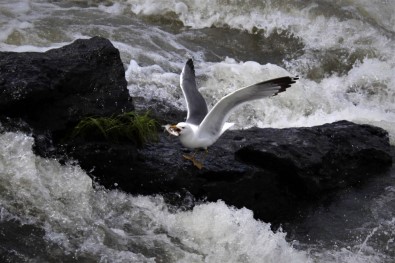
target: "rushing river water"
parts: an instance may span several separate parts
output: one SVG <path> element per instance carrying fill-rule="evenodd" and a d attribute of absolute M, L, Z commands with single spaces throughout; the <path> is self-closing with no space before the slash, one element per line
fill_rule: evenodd
<path fill-rule="evenodd" d="M 200 90 L 211 106 L 221 97 L 240 87 L 271 78 L 286 75 L 300 75 L 300 81 L 286 92 L 269 100 L 260 100 L 243 106 L 230 117 L 237 127 L 276 127 L 311 126 L 343 119 L 380 126 L 389 132 L 391 144 L 395 146 L 395 0 L 316 0 L 300 1 L 180 0 L 0 0 L 0 51 L 43 51 L 67 44 L 78 38 L 101 36 L 109 38 L 120 51 L 131 95 L 167 101 L 176 107 L 185 108 L 185 103 L 178 85 L 180 71 L 188 58 L 193 57 Z M 359 187 L 341 192 L 332 202 L 313 211 L 306 219 L 287 228 L 287 232 L 270 230 L 270 222 L 255 221 L 251 210 L 233 208 L 220 201 L 198 205 L 191 211 L 170 209 L 160 196 L 134 196 L 121 192 L 92 187 L 91 178 L 73 162 L 62 166 L 56 159 L 43 159 L 32 152 L 33 138 L 23 133 L 2 133 L 0 140 L 0 262 L 352 262 L 395 262 L 395 169 Z"/>

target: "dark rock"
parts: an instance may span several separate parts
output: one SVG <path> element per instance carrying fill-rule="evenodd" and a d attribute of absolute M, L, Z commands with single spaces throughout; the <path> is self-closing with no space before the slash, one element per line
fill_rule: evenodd
<path fill-rule="evenodd" d="M 379 172 L 383 168 L 390 166 L 392 162 L 388 134 L 385 130 L 367 125 L 359 125 L 346 121 L 342 121 L 310 128 L 268 129 L 264 132 L 256 128 L 247 131 L 248 136 L 255 139 L 253 143 L 248 143 L 241 149 L 236 152 L 237 158 L 252 165 L 273 171 L 286 177 L 287 180 L 294 180 L 289 176 L 294 174 L 310 194 L 314 194 L 355 184 Z"/>
<path fill-rule="evenodd" d="M 2 115 L 15 118 L 21 118 L 35 129 L 40 131 L 49 130 L 55 137 L 59 131 L 62 137 L 64 131 L 73 126 L 82 118 L 88 116 L 108 116 L 133 109 L 124 74 L 124 68 L 119 56 L 119 51 L 105 38 L 95 37 L 90 39 L 78 40 L 69 45 L 43 53 L 33 52 L 18 53 L 14 52 L 0 52 L 0 111 Z"/>
<path fill-rule="evenodd" d="M 268 129 L 254 128 L 242 131 L 227 131 L 209 150 L 202 170 L 197 169 L 191 162 L 183 159 L 182 154 L 192 154 L 188 150 L 182 147 L 177 138 L 162 134 L 159 142 L 150 144 L 139 150 L 138 155 L 134 152 L 128 152 L 128 144 L 107 146 L 102 149 L 87 149 L 87 145 L 81 146 L 70 151 L 80 162 L 81 166 L 92 173 L 99 182 L 109 188 L 117 187 L 127 192 L 138 194 L 149 194 L 190 193 L 198 199 L 204 198 L 210 201 L 223 200 L 228 204 L 253 210 L 256 217 L 274 223 L 294 218 L 301 210 L 332 192 L 359 183 L 391 166 L 392 161 L 387 131 L 367 125 L 359 125 L 345 121 L 330 124 L 308 128 Z M 204 152 L 199 154 L 204 158 Z"/>

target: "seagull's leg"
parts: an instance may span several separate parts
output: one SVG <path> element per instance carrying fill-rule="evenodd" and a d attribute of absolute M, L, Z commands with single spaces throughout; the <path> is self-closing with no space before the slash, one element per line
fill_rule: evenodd
<path fill-rule="evenodd" d="M 190 160 L 195 159 L 196 154 L 196 150 L 194 150 L 193 154 L 189 155 L 187 154 L 183 154 L 183 156 L 185 159 Z"/>
<path fill-rule="evenodd" d="M 192 161 L 192 162 L 198 169 L 202 169 L 203 167 L 203 163 L 199 161 L 196 159 L 196 155 L 198 150 L 195 150 L 193 154 L 191 155 L 185 155 L 184 153 L 183 157 L 188 160 Z"/>
<path fill-rule="evenodd" d="M 208 149 L 206 147 L 204 150 L 204 154 L 202 159 L 201 157 L 201 161 L 195 160 L 194 165 L 196 166 L 200 169 L 202 169 L 203 168 L 203 164 L 207 157 L 208 153 Z M 196 162 L 197 164 L 198 162 L 199 166 L 197 166 Z M 200 168 L 199 167 L 200 165 Z"/>

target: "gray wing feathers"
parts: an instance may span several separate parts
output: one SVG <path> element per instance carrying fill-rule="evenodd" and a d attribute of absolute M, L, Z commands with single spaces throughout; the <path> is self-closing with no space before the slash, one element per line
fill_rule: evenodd
<path fill-rule="evenodd" d="M 222 98 L 211 110 L 206 117 L 202 122 L 199 129 L 201 134 L 208 134 L 213 135 L 217 134 L 221 132 L 222 128 L 232 110 L 236 107 L 246 102 L 270 96 L 274 96 L 290 87 L 299 78 L 287 77 L 282 77 L 280 78 L 274 79 L 262 82 L 237 90 Z"/>
<path fill-rule="evenodd" d="M 189 59 L 184 67 L 180 77 L 180 82 L 182 91 L 186 100 L 187 108 L 188 114 L 187 112 L 187 117 L 186 122 L 197 125 L 199 125 L 206 115 L 208 111 L 206 103 L 203 97 L 198 90 L 196 84 L 194 67 L 192 59 Z"/>

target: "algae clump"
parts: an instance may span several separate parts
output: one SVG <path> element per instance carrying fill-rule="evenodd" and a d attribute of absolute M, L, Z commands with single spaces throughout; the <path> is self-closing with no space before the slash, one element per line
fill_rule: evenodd
<path fill-rule="evenodd" d="M 158 125 L 157 121 L 149 117 L 149 112 L 142 114 L 138 114 L 134 112 L 127 112 L 115 116 L 105 117 L 87 117 L 81 120 L 74 128 L 71 135 L 72 138 L 81 137 L 94 140 L 96 139 L 114 142 L 133 141 L 140 145 L 158 139 L 157 129 Z"/>

